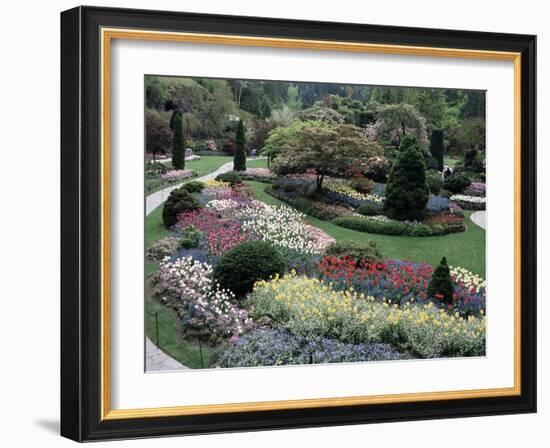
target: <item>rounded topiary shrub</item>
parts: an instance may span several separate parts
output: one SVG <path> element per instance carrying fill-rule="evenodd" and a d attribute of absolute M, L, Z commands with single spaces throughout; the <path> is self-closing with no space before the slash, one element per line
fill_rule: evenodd
<path fill-rule="evenodd" d="M 228 183 L 232 185 L 238 184 L 242 183 L 242 179 L 238 173 L 234 172 L 225 172 L 227 173 L 222 173 L 218 175 L 215 179 L 215 180 Z"/>
<path fill-rule="evenodd" d="M 288 264 L 284 256 L 275 248 L 270 244 L 264 241 L 247 241 L 231 249 L 222 256 L 219 262 L 215 267 L 213 273 L 214 279 L 223 288 L 233 291 L 237 297 L 243 297 L 252 290 L 255 282 L 262 280 L 267 280 L 272 276 L 284 274 Z"/>
<path fill-rule="evenodd" d="M 453 193 L 460 193 L 471 184 L 471 178 L 464 173 L 456 173 L 451 176 L 445 180 L 444 184 L 444 188 L 449 191 Z"/>
<path fill-rule="evenodd" d="M 188 191 L 184 188 L 180 188 L 172 191 L 164 205 L 162 215 L 163 222 L 166 228 L 170 228 L 177 223 L 178 216 L 185 211 L 195 210 L 200 208 L 200 204 L 196 198 Z"/>
<path fill-rule="evenodd" d="M 332 256 L 338 258 L 346 256 L 353 257 L 355 260 L 368 262 L 378 260 L 382 260 L 384 257 L 381 249 L 378 243 L 374 241 L 369 241 L 362 243 L 351 241 L 337 241 L 325 249 L 325 255 Z"/>
<path fill-rule="evenodd" d="M 186 183 L 181 187 L 191 193 L 196 193 L 200 192 L 204 189 L 205 185 L 203 182 L 195 180 L 196 181 L 191 181 Z"/>

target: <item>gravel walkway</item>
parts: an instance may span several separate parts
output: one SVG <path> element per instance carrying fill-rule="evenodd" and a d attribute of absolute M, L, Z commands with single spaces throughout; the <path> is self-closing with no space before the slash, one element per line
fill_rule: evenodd
<path fill-rule="evenodd" d="M 486 212 L 487 211 L 483 210 L 481 211 L 477 211 L 471 214 L 470 219 L 477 225 L 485 230 L 486 228 Z"/>

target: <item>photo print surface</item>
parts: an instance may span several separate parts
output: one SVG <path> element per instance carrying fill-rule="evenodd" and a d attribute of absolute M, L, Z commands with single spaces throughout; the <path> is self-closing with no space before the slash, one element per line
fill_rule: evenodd
<path fill-rule="evenodd" d="M 264 367 L 332 363 L 372 362 L 486 356 L 485 178 L 485 90 L 472 90 L 157 76 L 147 75 L 144 80 L 145 110 L 145 298 L 146 368 L 148 372 L 193 369 Z"/>

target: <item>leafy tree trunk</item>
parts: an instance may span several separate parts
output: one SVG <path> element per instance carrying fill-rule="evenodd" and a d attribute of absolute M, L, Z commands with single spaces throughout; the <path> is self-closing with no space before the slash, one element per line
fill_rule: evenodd
<path fill-rule="evenodd" d="M 185 143 L 183 134 L 182 115 L 178 112 L 174 120 L 173 146 L 172 147 L 172 164 L 175 169 L 185 169 Z"/>
<path fill-rule="evenodd" d="M 243 122 L 244 121 L 240 120 L 237 128 L 236 135 L 236 146 L 234 156 L 234 160 L 233 167 L 234 171 L 246 171 L 246 162 L 245 139 L 245 135 Z"/>

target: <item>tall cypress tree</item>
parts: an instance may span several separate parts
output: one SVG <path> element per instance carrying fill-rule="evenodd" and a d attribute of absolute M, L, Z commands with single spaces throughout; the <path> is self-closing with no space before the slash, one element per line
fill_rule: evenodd
<path fill-rule="evenodd" d="M 182 118 L 181 113 L 175 112 L 176 114 L 174 118 L 173 144 L 172 147 L 172 164 L 175 169 L 185 169 L 185 144 L 183 132 Z"/>
<path fill-rule="evenodd" d="M 447 262 L 446 257 L 443 257 L 440 263 L 432 274 L 428 287 L 427 292 L 429 298 L 435 298 L 441 300 L 446 303 L 451 303 L 453 299 L 453 291 L 454 287 L 453 282 Z"/>
<path fill-rule="evenodd" d="M 171 130 L 174 131 L 175 125 L 175 120 L 178 113 L 177 109 L 174 109 L 172 112 L 172 113 L 169 124 Z"/>
<path fill-rule="evenodd" d="M 424 209 L 429 197 L 429 190 L 426 181 L 426 167 L 424 157 L 416 137 L 408 135 L 403 138 L 396 158 L 391 169 L 386 189 L 386 197 L 384 203 L 384 212 L 389 218 L 400 220 L 422 220 L 424 213 Z"/>
<path fill-rule="evenodd" d="M 430 152 L 437 162 L 437 168 L 439 171 L 443 171 L 444 159 L 444 133 L 442 129 L 434 129 L 432 132 L 430 146 Z"/>
<path fill-rule="evenodd" d="M 245 134 L 244 127 L 242 119 L 238 123 L 236 134 L 236 146 L 234 154 L 234 162 L 233 167 L 234 171 L 246 171 L 246 163 L 245 140 Z"/>

